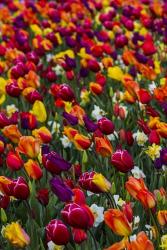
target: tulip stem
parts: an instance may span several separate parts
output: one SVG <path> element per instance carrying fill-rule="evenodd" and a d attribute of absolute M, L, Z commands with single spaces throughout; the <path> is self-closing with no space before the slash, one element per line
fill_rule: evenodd
<path fill-rule="evenodd" d="M 93 240 L 95 248 L 95 250 L 98 250 L 98 247 L 96 239 L 94 235 L 91 230 L 88 230 Z"/>

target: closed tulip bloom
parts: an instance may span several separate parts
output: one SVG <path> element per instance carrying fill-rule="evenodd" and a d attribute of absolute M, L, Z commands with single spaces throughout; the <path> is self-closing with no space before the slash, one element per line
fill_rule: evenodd
<path fill-rule="evenodd" d="M 31 159 L 29 159 L 25 164 L 24 162 L 24 167 L 29 177 L 30 177 L 35 180 L 39 180 L 42 176 L 43 174 L 42 170 L 37 162 Z"/>
<path fill-rule="evenodd" d="M 47 170 L 53 174 L 59 174 L 63 171 L 67 171 L 71 168 L 71 164 L 67 161 L 62 158 L 59 154 L 53 151 L 49 152 L 48 154 L 44 154 L 42 158 L 42 161 L 44 166 Z"/>
<path fill-rule="evenodd" d="M 64 126 L 64 133 L 68 138 L 71 142 L 72 141 L 74 137 L 78 132 L 79 131 L 70 127 L 66 126 L 65 128 Z"/>
<path fill-rule="evenodd" d="M 74 136 L 73 141 L 73 142 L 75 146 L 77 149 L 83 151 L 81 150 L 86 150 L 90 147 L 91 143 L 90 139 L 87 137 L 81 134 L 78 134 L 78 133 Z"/>
<path fill-rule="evenodd" d="M 142 178 L 138 179 L 131 176 L 130 176 L 128 180 L 125 184 L 125 186 L 127 190 L 133 198 L 140 201 L 145 208 L 151 208 L 155 207 L 156 203 L 154 195 L 149 191 L 145 185 L 145 184 Z"/>
<path fill-rule="evenodd" d="M 123 204 L 122 209 L 123 212 L 130 223 L 132 223 L 133 219 L 133 213 L 132 206 L 130 202 Z"/>
<path fill-rule="evenodd" d="M 77 117 L 66 112 L 63 112 L 63 116 L 70 125 L 74 126 L 78 124 L 78 118 Z"/>
<path fill-rule="evenodd" d="M 4 152 L 5 148 L 5 144 L 3 140 L 2 141 L 0 136 L 0 154 L 2 154 Z"/>
<path fill-rule="evenodd" d="M 94 220 L 94 216 L 89 207 L 85 205 L 81 205 L 81 206 L 75 203 L 70 203 L 65 206 L 65 207 L 61 212 L 62 217 L 65 222 L 71 226 L 75 228 L 84 229 L 86 230 L 87 229 L 93 226 Z"/>
<path fill-rule="evenodd" d="M 24 230 L 18 222 L 13 222 L 10 224 L 5 225 L 7 226 L 3 226 L 2 230 L 2 234 L 4 238 L 8 240 L 13 247 L 20 248 L 24 248 L 30 244 L 30 239 L 26 232 Z"/>
<path fill-rule="evenodd" d="M 45 105 L 43 104 L 44 103 L 38 100 L 36 100 L 33 105 L 31 113 L 32 112 L 36 117 L 37 121 L 41 122 L 41 123 L 46 121 L 47 117 L 46 108 L 45 110 Z"/>
<path fill-rule="evenodd" d="M 49 143 L 51 141 L 52 137 L 51 133 L 47 128 L 43 126 L 43 127 L 38 128 L 40 129 L 36 129 L 32 131 L 32 135 L 36 138 L 38 138 L 41 142 L 42 143 Z"/>
<path fill-rule="evenodd" d="M 137 94 L 138 96 L 139 101 L 143 104 L 148 104 L 151 100 L 151 96 L 148 90 L 144 89 L 140 89 Z"/>
<path fill-rule="evenodd" d="M 98 127 L 97 124 L 94 123 L 94 122 L 89 119 L 87 115 L 86 114 L 83 118 L 84 124 L 86 128 L 87 131 L 90 132 L 95 132 Z"/>
<path fill-rule="evenodd" d="M 9 195 L 13 196 L 18 199 L 25 200 L 27 199 L 30 193 L 30 191 L 28 185 L 23 177 L 18 177 L 17 179 L 13 180 L 11 184 L 9 184 L 10 193 L 12 193 Z"/>
<path fill-rule="evenodd" d="M 124 173 L 129 171 L 134 167 L 134 163 L 132 158 L 130 154 L 129 154 L 127 150 L 126 150 L 118 149 L 120 150 L 116 150 L 116 152 L 112 154 L 111 158 L 111 162 L 117 170 Z"/>
<path fill-rule="evenodd" d="M 38 189 L 36 197 L 37 199 L 42 205 L 47 206 L 49 202 L 49 193 L 48 189 L 44 188 L 39 190 Z"/>
<path fill-rule="evenodd" d="M 31 87 L 28 87 L 24 89 L 22 93 L 22 94 L 26 99 L 29 103 L 34 104 L 34 102 L 38 100 L 38 101 L 42 101 L 42 97 L 39 92 L 35 89 Z"/>
<path fill-rule="evenodd" d="M 113 151 L 112 146 L 110 142 L 107 137 L 95 137 L 94 142 L 95 140 L 95 145 L 96 153 L 99 154 L 104 157 L 107 157 L 111 156 L 112 152 Z"/>
<path fill-rule="evenodd" d="M 58 92 L 58 97 L 62 99 L 63 101 L 67 101 L 70 102 L 74 99 L 75 99 L 74 93 L 70 86 L 67 84 L 61 84 L 59 89 Z"/>
<path fill-rule="evenodd" d="M 19 88 L 18 84 L 14 79 L 13 81 L 8 83 L 6 86 L 6 91 L 9 96 L 14 97 L 19 97 L 21 93 L 22 89 L 21 91 L 21 88 Z"/>
<path fill-rule="evenodd" d="M 71 201 L 72 199 L 73 193 L 71 189 L 59 178 L 57 177 L 55 177 L 51 179 L 50 182 L 51 189 L 53 192 L 61 201 L 66 202 Z"/>
<path fill-rule="evenodd" d="M 138 233 L 136 239 L 137 240 L 133 240 L 130 242 L 126 242 L 126 245 L 125 246 L 127 250 L 153 250 L 155 249 L 153 244 L 149 239 L 145 232 L 141 231 L 143 232 Z"/>
<path fill-rule="evenodd" d="M 110 182 L 101 174 L 93 171 L 91 172 L 86 172 L 81 175 L 79 179 L 79 185 L 84 189 L 90 191 L 94 193 L 98 193 L 107 192 L 110 190 L 111 186 Z"/>
<path fill-rule="evenodd" d="M 157 131 L 155 130 L 151 130 L 150 135 L 149 133 L 149 138 L 148 139 L 151 144 L 155 143 L 156 144 L 160 144 L 160 137 Z"/>
<path fill-rule="evenodd" d="M 2 131 L 4 135 L 14 143 L 18 143 L 21 136 L 22 136 L 17 126 L 18 125 L 8 125 L 10 126 L 6 126 Z"/>
<path fill-rule="evenodd" d="M 110 227 L 115 234 L 117 234 L 121 236 L 128 236 L 130 235 L 132 231 L 132 227 L 128 220 L 123 212 L 118 209 L 108 209 L 104 214 L 104 220 L 106 224 Z"/>
<path fill-rule="evenodd" d="M 86 199 L 84 193 L 81 189 L 77 188 L 73 188 L 72 191 L 74 195 L 73 198 L 73 202 L 78 204 L 81 205 L 86 204 Z"/>
<path fill-rule="evenodd" d="M 37 126 L 37 120 L 35 116 L 35 115 L 32 114 L 28 112 L 22 112 L 20 115 L 21 122 L 21 126 L 23 129 L 27 129 L 32 130 L 36 128 Z"/>
<path fill-rule="evenodd" d="M 75 228 L 73 228 L 72 231 L 73 239 L 75 243 L 80 244 L 87 239 L 87 234 L 84 230 Z"/>
<path fill-rule="evenodd" d="M 10 151 L 7 155 L 6 160 L 7 167 L 12 170 L 15 171 L 20 170 L 24 163 L 23 161 L 17 152 Z"/>
<path fill-rule="evenodd" d="M 104 117 L 99 120 L 98 121 L 98 127 L 102 133 L 106 134 L 107 135 L 112 134 L 114 131 L 114 126 L 113 122 L 108 119 Z"/>
<path fill-rule="evenodd" d="M 167 225 L 167 210 L 160 210 L 159 212 L 158 210 L 157 218 L 160 225 L 163 226 Z"/>
<path fill-rule="evenodd" d="M 103 91 L 104 88 L 98 83 L 92 82 L 89 84 L 89 88 L 91 92 L 95 95 L 100 95 Z"/>
<path fill-rule="evenodd" d="M 70 238 L 70 234 L 68 229 L 66 225 L 60 220 L 56 219 L 54 219 L 49 222 L 49 224 L 45 227 L 46 233 L 47 241 L 52 241 L 57 245 L 65 245 L 69 242 Z"/>
<path fill-rule="evenodd" d="M 40 151 L 40 144 L 39 140 L 35 138 L 32 136 L 22 136 L 19 141 L 18 146 L 17 148 L 18 152 L 22 153 L 31 158 L 36 158 L 38 155 Z"/>

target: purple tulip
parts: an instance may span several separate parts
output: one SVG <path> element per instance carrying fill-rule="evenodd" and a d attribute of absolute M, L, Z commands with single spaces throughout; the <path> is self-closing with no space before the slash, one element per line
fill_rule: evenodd
<path fill-rule="evenodd" d="M 50 182 L 51 189 L 53 192 L 61 201 L 66 202 L 71 201 L 73 194 L 72 190 L 59 178 L 57 177 L 55 177 L 51 179 Z"/>
<path fill-rule="evenodd" d="M 53 151 L 52 151 L 47 154 L 45 154 L 42 156 L 42 160 L 43 164 L 47 170 L 53 174 L 59 174 L 63 171 L 68 171 L 71 167 L 71 163 L 70 163 L 62 158 L 59 154 Z"/>
<path fill-rule="evenodd" d="M 154 161 L 154 165 L 156 169 L 161 169 L 162 167 L 162 162 L 160 158 L 158 158 Z"/>
<path fill-rule="evenodd" d="M 85 115 L 83 118 L 85 126 L 88 132 L 95 132 L 97 128 L 97 124 L 96 124 L 88 118 L 89 117 Z"/>
<path fill-rule="evenodd" d="M 66 112 L 63 112 L 63 116 L 67 121 L 69 124 L 73 126 L 78 124 L 78 118 L 77 117 L 70 114 Z"/>
<path fill-rule="evenodd" d="M 162 164 L 167 165 L 167 148 L 163 148 L 160 152 L 160 157 Z"/>

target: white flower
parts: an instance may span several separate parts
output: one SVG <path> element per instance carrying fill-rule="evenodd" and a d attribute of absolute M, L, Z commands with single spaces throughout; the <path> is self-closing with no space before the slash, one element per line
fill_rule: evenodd
<path fill-rule="evenodd" d="M 94 223 L 94 227 L 97 227 L 100 223 L 104 221 L 104 213 L 103 215 L 104 211 L 104 207 L 100 207 L 95 204 L 92 204 L 90 208 L 94 215 L 95 219 Z"/>
<path fill-rule="evenodd" d="M 154 90 L 156 87 L 156 85 L 154 81 L 152 81 L 151 85 L 150 83 L 148 87 L 151 94 L 153 94 Z"/>
<path fill-rule="evenodd" d="M 12 105 L 7 105 L 6 108 L 7 114 L 10 116 L 17 111 L 18 111 L 18 108 L 14 105 L 16 104 L 10 104 Z"/>
<path fill-rule="evenodd" d="M 61 137 L 60 139 L 63 146 L 65 148 L 71 147 L 72 143 L 70 141 L 67 136 L 63 135 L 62 139 Z"/>
<path fill-rule="evenodd" d="M 99 194 L 96 194 L 90 191 L 87 191 L 87 196 L 91 196 L 94 195 L 99 196 Z"/>
<path fill-rule="evenodd" d="M 48 121 L 48 125 L 51 126 L 51 134 L 58 133 L 60 132 L 59 127 L 60 129 L 60 124 L 54 121 Z"/>
<path fill-rule="evenodd" d="M 133 228 L 134 230 L 137 229 L 140 221 L 140 217 L 138 216 L 134 216 L 134 220 L 133 221 L 134 223 Z"/>
<path fill-rule="evenodd" d="M 64 74 L 64 70 L 60 65 L 56 65 L 53 69 L 54 72 L 55 70 L 56 75 L 63 75 Z"/>
<path fill-rule="evenodd" d="M 105 117 L 106 112 L 104 110 L 100 109 L 100 107 L 96 105 L 94 105 L 94 109 L 91 114 L 94 119 L 98 120 L 101 119 L 104 115 Z"/>
<path fill-rule="evenodd" d="M 53 56 L 52 54 L 47 54 L 46 57 L 46 61 L 48 62 L 52 60 Z"/>
<path fill-rule="evenodd" d="M 130 237 L 130 241 L 135 241 L 137 237 L 136 235 L 131 235 Z"/>
<path fill-rule="evenodd" d="M 125 201 L 118 195 L 114 195 L 113 197 L 116 204 L 117 205 L 121 206 L 121 208 L 124 203 L 125 205 Z"/>
<path fill-rule="evenodd" d="M 47 244 L 48 248 L 48 250 L 63 250 L 64 248 L 65 247 L 61 245 L 61 247 L 59 244 L 59 246 L 54 243 L 53 241 L 49 241 Z"/>
<path fill-rule="evenodd" d="M 139 129 L 137 132 L 133 134 L 133 138 L 136 139 L 137 143 L 139 146 L 143 146 L 144 144 L 148 139 L 148 138 L 145 134 L 144 132 L 140 132 Z"/>
<path fill-rule="evenodd" d="M 138 179 L 143 178 L 145 178 L 146 177 L 142 170 L 141 169 L 140 170 L 138 166 L 134 166 L 134 167 L 131 171 L 134 177 Z"/>

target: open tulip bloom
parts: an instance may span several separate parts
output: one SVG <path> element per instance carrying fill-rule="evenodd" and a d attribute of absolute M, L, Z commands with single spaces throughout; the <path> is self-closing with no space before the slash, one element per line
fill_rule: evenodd
<path fill-rule="evenodd" d="M 15 249 L 40 250 L 86 249 L 99 250 L 167 250 L 167 195 L 166 191 L 167 181 L 167 75 L 167 0 L 68 0 L 64 1 L 44 0 L 0 0 L 0 222 L 0 249 L 8 250 Z"/>

